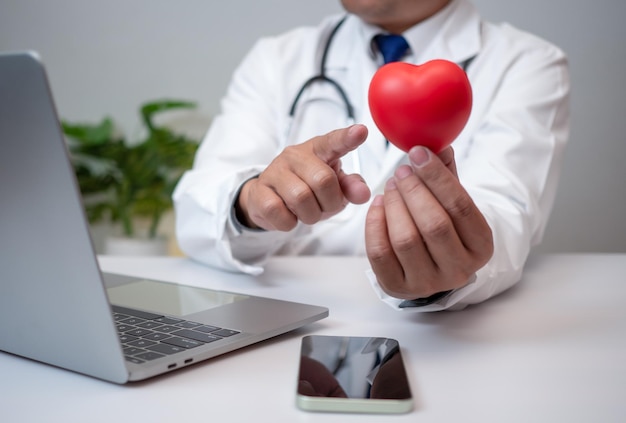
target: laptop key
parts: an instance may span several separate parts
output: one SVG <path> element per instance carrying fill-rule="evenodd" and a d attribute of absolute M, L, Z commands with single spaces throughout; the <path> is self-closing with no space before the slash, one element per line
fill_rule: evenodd
<path fill-rule="evenodd" d="M 162 341 L 161 342 L 172 345 L 188 349 L 196 347 L 197 347 L 204 344 L 203 343 L 195 340 L 177 337 L 171 337 Z"/>
<path fill-rule="evenodd" d="M 212 334 L 207 334 L 186 329 L 183 329 L 178 331 L 170 333 L 173 335 L 182 336 L 180 337 L 188 338 L 202 342 L 207 343 L 219 340 L 220 338 L 216 336 L 210 335 Z"/>
<path fill-rule="evenodd" d="M 114 312 L 125 314 L 133 316 L 142 318 L 148 320 L 154 320 L 163 317 L 162 315 L 142 311 L 114 305 L 113 304 L 112 308 Z"/>
<path fill-rule="evenodd" d="M 166 343 L 162 343 L 155 345 L 147 348 L 147 349 L 161 353 L 169 355 L 184 351 L 186 351 L 186 348 L 181 347 L 173 345 L 165 344 Z"/>
<path fill-rule="evenodd" d="M 202 324 L 190 321 L 184 321 L 175 325 L 176 326 L 184 328 L 193 328 L 197 327 L 202 326 Z"/>
<path fill-rule="evenodd" d="M 127 356 L 125 356 L 126 361 L 127 361 L 138 364 L 144 363 L 144 360 L 141 360 L 135 357 Z"/>
<path fill-rule="evenodd" d="M 165 357 L 165 355 L 150 351 L 134 356 L 143 360 L 150 361 L 148 360 L 153 360 L 158 358 Z"/>
<path fill-rule="evenodd" d="M 138 324 L 146 322 L 146 320 L 141 318 L 135 317 L 128 317 L 130 318 L 126 319 L 119 321 L 119 322 L 123 324 L 138 325 Z"/>
<path fill-rule="evenodd" d="M 172 332 L 178 330 L 180 330 L 180 327 L 173 326 L 169 325 L 164 325 L 153 329 L 155 330 L 155 331 L 167 333 Z"/>
<path fill-rule="evenodd" d="M 136 354 L 140 353 L 145 352 L 145 350 L 140 348 L 132 347 L 126 347 L 128 348 L 124 348 L 123 353 L 128 356 L 136 355 Z"/>
<path fill-rule="evenodd" d="M 123 332 L 127 335 L 135 336 L 139 337 L 147 335 L 151 333 L 153 333 L 149 330 L 140 328 L 137 328 Z"/>
<path fill-rule="evenodd" d="M 154 321 L 145 321 L 144 323 L 138 324 L 136 325 L 139 327 L 146 329 L 153 329 L 155 328 L 163 325 L 162 323 Z"/>
<path fill-rule="evenodd" d="M 133 326 L 125 324 L 117 324 L 116 327 L 118 331 L 120 333 L 135 329 L 137 328 Z"/>
<path fill-rule="evenodd" d="M 128 308 L 115 305 L 111 307 L 115 313 L 119 313 L 126 314 L 148 320 L 153 320 L 163 316 L 162 314 L 158 314 L 150 313 L 146 311 L 136 310 L 133 308 Z"/>
<path fill-rule="evenodd" d="M 163 333 L 155 332 L 146 335 L 141 338 L 146 339 L 153 341 L 160 341 L 169 337 L 171 336 L 167 333 Z"/>
<path fill-rule="evenodd" d="M 142 348 L 146 348 L 150 346 L 155 345 L 157 342 L 152 341 L 143 339 L 140 339 L 130 342 L 127 343 L 128 346 L 138 347 Z"/>
<path fill-rule="evenodd" d="M 124 334 L 120 334 L 119 336 L 119 340 L 123 343 L 125 343 L 133 341 L 139 339 L 136 337 Z"/>
<path fill-rule="evenodd" d="M 153 320 L 160 323 L 164 324 L 169 325 L 175 324 L 183 321 L 182 319 L 178 319 L 167 317 L 159 317 L 161 318 L 153 319 Z"/>
<path fill-rule="evenodd" d="M 201 325 L 203 326 L 195 327 L 194 330 L 203 332 L 208 333 L 210 333 L 221 329 L 223 328 L 207 325 Z"/>
<path fill-rule="evenodd" d="M 217 331 L 210 333 L 213 335 L 217 335 L 221 337 L 227 337 L 235 335 L 240 333 L 240 331 L 233 330 L 229 329 L 221 329 Z"/>

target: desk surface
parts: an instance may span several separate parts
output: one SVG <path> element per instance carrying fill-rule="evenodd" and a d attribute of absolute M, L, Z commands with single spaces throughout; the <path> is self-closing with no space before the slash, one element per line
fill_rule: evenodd
<path fill-rule="evenodd" d="M 626 422 L 626 254 L 600 254 L 592 255 L 544 255 L 530 258 L 523 281 L 511 290 L 479 306 L 460 311 L 428 314 L 397 312 L 378 300 L 364 277 L 365 258 L 281 258 L 273 260 L 260 278 L 221 273 L 181 258 L 154 258 L 100 257 L 103 269 L 191 284 L 328 306 L 330 317 L 274 339 L 144 382 L 119 386 L 0 352 L 0 406 L 3 422 L 55 421 L 82 422 L 118 421 L 251 422 L 381 422 L 381 416 L 308 413 L 296 408 L 294 396 L 300 338 L 308 334 L 386 336 L 400 341 L 416 402 L 413 413 L 386 418 L 395 422 Z"/>

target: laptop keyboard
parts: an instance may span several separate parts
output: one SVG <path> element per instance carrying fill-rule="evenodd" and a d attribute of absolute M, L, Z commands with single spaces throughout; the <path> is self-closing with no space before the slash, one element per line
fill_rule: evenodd
<path fill-rule="evenodd" d="M 239 331 L 203 324 L 195 322 L 113 305 L 113 313 L 125 357 L 128 362 L 141 363 L 174 354 L 212 342 L 216 342 L 239 333 Z"/>

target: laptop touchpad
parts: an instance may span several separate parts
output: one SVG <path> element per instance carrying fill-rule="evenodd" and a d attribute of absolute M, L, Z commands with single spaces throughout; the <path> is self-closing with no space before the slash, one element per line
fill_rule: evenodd
<path fill-rule="evenodd" d="M 249 298 L 243 295 L 158 281 L 143 279 L 136 279 L 131 282 L 117 285 L 107 288 L 110 303 L 121 306 L 157 312 L 180 317 L 207 310 Z"/>

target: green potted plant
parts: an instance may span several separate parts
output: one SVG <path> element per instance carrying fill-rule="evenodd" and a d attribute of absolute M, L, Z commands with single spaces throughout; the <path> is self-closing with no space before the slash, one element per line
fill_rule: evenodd
<path fill-rule="evenodd" d="M 96 124 L 73 124 L 63 121 L 62 126 L 66 137 L 71 159 L 83 197 L 87 216 L 91 225 L 107 221 L 120 226 L 122 236 L 129 238 L 145 238 L 153 240 L 157 238 L 159 225 L 163 217 L 173 206 L 171 196 L 174 189 L 183 172 L 191 167 L 198 145 L 198 141 L 154 123 L 156 115 L 168 110 L 195 108 L 194 102 L 163 100 L 143 104 L 140 108 L 140 114 L 146 133 L 145 138 L 130 143 L 116 129 L 112 120 L 108 117 Z M 147 230 L 140 233 L 137 225 L 139 221 L 147 223 Z"/>

